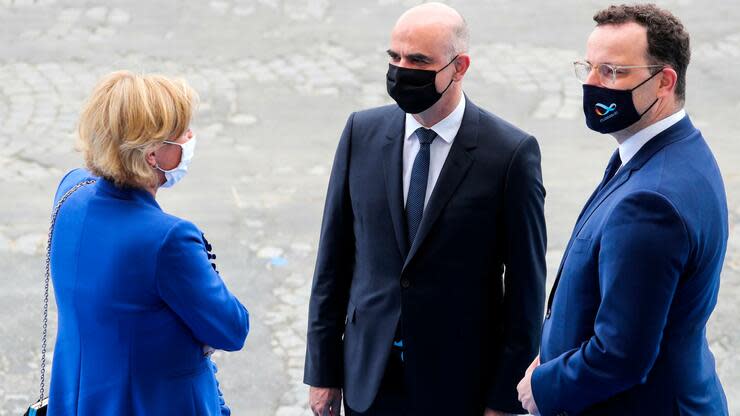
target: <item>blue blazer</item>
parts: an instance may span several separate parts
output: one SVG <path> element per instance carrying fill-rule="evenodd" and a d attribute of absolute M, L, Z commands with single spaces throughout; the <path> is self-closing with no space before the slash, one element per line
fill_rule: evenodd
<path fill-rule="evenodd" d="M 538 350 L 544 304 L 546 234 L 543 211 L 545 192 L 541 177 L 539 147 L 535 138 L 467 101 L 462 123 L 425 210 L 415 241 L 407 241 L 402 180 L 402 161 L 405 115 L 395 104 L 351 114 L 339 143 L 328 189 L 309 310 L 308 337 L 304 381 L 311 386 L 343 387 L 348 406 L 363 413 L 373 402 L 381 384 L 397 325 L 402 326 L 409 403 L 415 414 L 481 416 L 485 407 L 512 412 L 522 412 L 515 387 Z"/>
<path fill-rule="evenodd" d="M 150 193 L 143 190 L 117 187 L 106 179 L 98 178 L 97 183 L 80 188 L 62 206 L 56 223 L 51 250 L 51 270 L 58 311 L 58 332 L 51 375 L 49 415 L 221 415 L 217 383 L 209 359 L 203 355 L 203 344 L 227 351 L 242 349 L 249 327 L 247 310 L 227 288 L 209 261 L 203 236 L 193 224 L 163 212 Z M 92 176 L 82 169 L 70 172 L 60 184 L 55 201 L 76 184 Z"/>
<path fill-rule="evenodd" d="M 700 132 L 685 118 L 652 139 L 630 160 L 602 190 L 594 193 L 581 214 L 564 255 L 552 293 L 543 329 L 540 366 L 534 372 L 532 379 L 534 398 L 542 415 L 728 415 L 727 403 L 705 335 L 706 324 L 717 301 L 721 271 L 728 237 L 728 212 L 723 182 L 716 161 Z"/>

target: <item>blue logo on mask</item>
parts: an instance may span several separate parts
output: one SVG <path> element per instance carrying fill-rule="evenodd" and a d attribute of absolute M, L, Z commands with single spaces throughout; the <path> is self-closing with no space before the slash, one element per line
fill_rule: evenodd
<path fill-rule="evenodd" d="M 598 103 L 594 106 L 596 106 L 595 110 L 596 114 L 602 117 L 607 115 L 616 110 L 617 106 L 616 102 L 611 104 L 612 105 L 607 106 L 603 104 L 599 103 Z"/>

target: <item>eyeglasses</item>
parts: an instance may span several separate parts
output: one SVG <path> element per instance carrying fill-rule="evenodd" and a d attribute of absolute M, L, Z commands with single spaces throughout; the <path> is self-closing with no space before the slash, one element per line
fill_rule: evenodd
<path fill-rule="evenodd" d="M 628 65 L 630 66 L 620 65 L 602 64 L 592 65 L 591 63 L 582 61 L 576 61 L 573 63 L 576 77 L 580 82 L 585 83 L 593 69 L 596 69 L 600 82 L 605 85 L 612 85 L 616 83 L 617 76 L 622 76 L 628 73 L 630 69 L 647 68 L 665 68 L 665 65 Z"/>

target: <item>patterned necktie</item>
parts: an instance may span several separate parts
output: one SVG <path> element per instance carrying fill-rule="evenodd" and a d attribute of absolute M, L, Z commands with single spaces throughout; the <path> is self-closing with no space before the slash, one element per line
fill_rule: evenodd
<path fill-rule="evenodd" d="M 420 147 L 413 164 L 409 187 L 407 196 L 406 209 L 408 240 L 412 246 L 423 215 L 427 186 L 430 161 L 430 145 L 438 135 L 432 130 L 421 127 L 414 131 L 420 142 Z"/>

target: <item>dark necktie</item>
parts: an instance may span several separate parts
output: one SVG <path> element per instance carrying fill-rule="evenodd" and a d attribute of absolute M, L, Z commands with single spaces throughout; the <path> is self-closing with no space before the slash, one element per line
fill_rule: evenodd
<path fill-rule="evenodd" d="M 618 148 L 614 153 L 610 159 L 605 172 L 604 177 L 602 181 L 597 189 L 597 193 L 601 191 L 609 182 L 615 175 L 621 166 L 622 162 L 620 156 Z"/>
<path fill-rule="evenodd" d="M 413 245 L 414 240 L 416 235 L 423 215 L 429 171 L 430 159 L 430 145 L 438 135 L 432 130 L 421 127 L 414 131 L 420 142 L 420 147 L 413 164 L 409 187 L 407 197 L 406 207 L 407 227 L 409 245 Z"/>
<path fill-rule="evenodd" d="M 415 133 L 419 140 L 420 144 L 419 150 L 414 160 L 407 197 L 406 206 L 407 229 L 409 245 L 413 244 L 416 235 L 423 215 L 429 171 L 430 159 L 430 146 L 437 135 L 433 130 L 421 127 L 417 129 Z M 401 324 L 399 320 L 394 338 L 392 349 L 392 353 L 396 360 L 404 361 L 404 344 L 402 334 Z"/>

